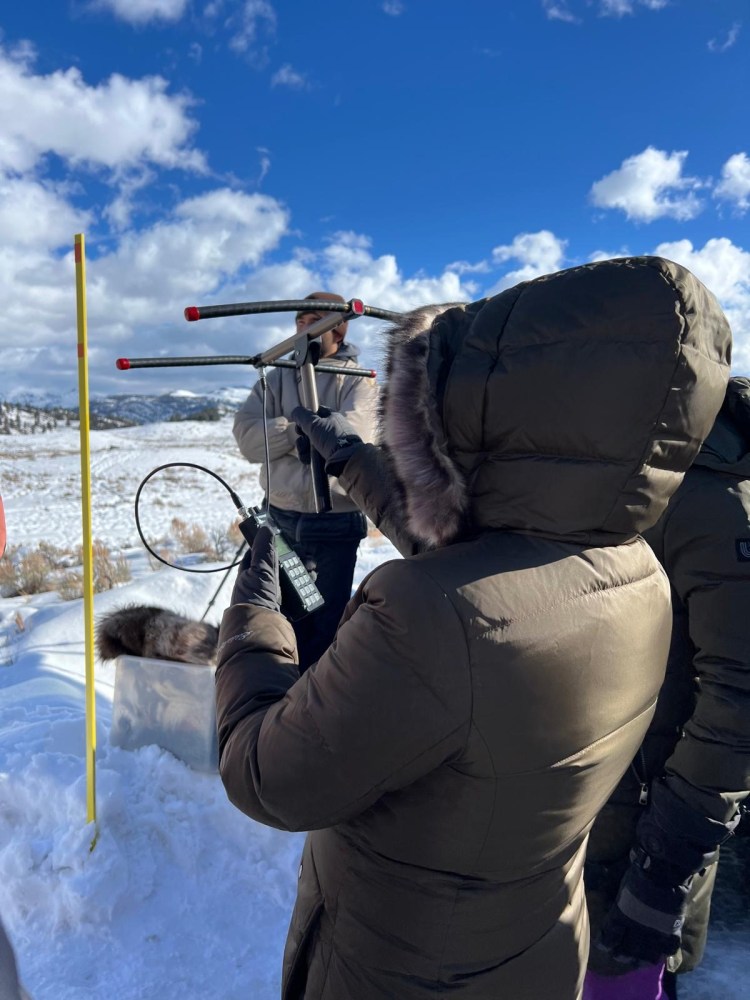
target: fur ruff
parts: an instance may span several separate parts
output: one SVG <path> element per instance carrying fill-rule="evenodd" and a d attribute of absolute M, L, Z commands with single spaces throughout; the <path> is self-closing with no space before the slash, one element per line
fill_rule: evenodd
<path fill-rule="evenodd" d="M 429 335 L 434 321 L 453 305 L 442 305 L 416 310 L 391 332 L 387 397 L 384 401 L 382 416 L 383 439 L 391 454 L 396 471 L 404 489 L 409 530 L 414 536 L 433 547 L 445 545 L 455 539 L 463 525 L 468 505 L 468 500 L 465 480 L 449 455 L 441 418 L 438 412 L 428 374 Z"/>
<path fill-rule="evenodd" d="M 211 664 L 215 662 L 218 640 L 218 626 L 192 620 L 167 610 L 153 606 L 129 605 L 107 613 L 96 622 L 96 647 L 99 658 L 103 661 L 111 660 L 121 655 L 129 655 L 198 664 Z"/>

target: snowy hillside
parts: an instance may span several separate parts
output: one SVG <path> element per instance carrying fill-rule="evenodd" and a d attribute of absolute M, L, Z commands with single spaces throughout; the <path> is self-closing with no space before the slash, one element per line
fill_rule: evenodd
<path fill-rule="evenodd" d="M 97 430 L 167 421 L 195 420 L 200 421 L 214 421 L 234 412 L 247 396 L 248 387 L 225 387 L 205 394 L 181 390 L 155 395 L 132 393 L 92 396 L 89 405 L 91 430 Z M 61 427 L 78 426 L 78 398 L 70 393 L 64 398 L 46 393 L 31 394 L 25 391 L 16 393 L 10 391 L 7 400 L 0 401 L 0 434 L 29 433 L 43 433 Z"/>

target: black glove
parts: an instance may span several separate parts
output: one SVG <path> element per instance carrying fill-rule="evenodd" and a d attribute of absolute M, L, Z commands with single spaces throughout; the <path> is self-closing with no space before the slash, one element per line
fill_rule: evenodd
<path fill-rule="evenodd" d="M 639 821 L 636 833 L 636 845 L 631 854 L 631 863 L 622 880 L 615 904 L 605 918 L 597 946 L 609 952 L 615 960 L 631 967 L 652 964 L 676 953 L 680 946 L 688 895 L 694 876 L 716 860 L 719 843 L 732 833 L 733 823 L 725 825 L 699 814 L 680 799 L 662 780 L 652 785 L 650 805 Z"/>
<path fill-rule="evenodd" d="M 598 946 L 609 952 L 613 958 L 624 966 L 623 971 L 642 966 L 654 964 L 675 953 L 680 947 L 688 894 L 692 877 L 677 885 L 663 884 L 652 876 L 634 851 L 631 864 L 621 883 L 615 904 L 604 919 Z"/>
<path fill-rule="evenodd" d="M 245 603 L 279 612 L 281 599 L 279 577 L 278 557 L 274 543 L 274 534 L 266 525 L 259 527 L 251 549 L 245 556 L 240 566 L 231 597 L 230 605 Z"/>
<path fill-rule="evenodd" d="M 328 475 L 338 477 L 348 461 L 363 443 L 360 438 L 342 414 L 321 406 L 316 414 L 304 407 L 300 406 L 292 411 L 291 418 L 296 424 L 301 436 L 297 440 L 296 446 L 300 460 L 309 465 L 310 459 L 310 445 L 321 454 L 325 462 L 325 470 Z"/>

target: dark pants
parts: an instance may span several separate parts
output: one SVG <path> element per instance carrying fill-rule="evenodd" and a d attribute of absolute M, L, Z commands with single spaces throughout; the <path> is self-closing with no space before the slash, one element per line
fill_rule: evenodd
<path fill-rule="evenodd" d="M 359 543 L 367 534 L 366 519 L 361 512 L 313 514 L 303 514 L 271 506 L 270 511 L 272 518 L 313 576 L 325 603 L 321 608 L 293 623 L 298 649 L 300 671 L 302 672 L 319 659 L 332 642 L 344 609 L 351 596 L 353 577 Z"/>
<path fill-rule="evenodd" d="M 677 989 L 677 978 L 675 973 L 665 970 L 662 984 L 665 1000 L 678 1000 Z"/>

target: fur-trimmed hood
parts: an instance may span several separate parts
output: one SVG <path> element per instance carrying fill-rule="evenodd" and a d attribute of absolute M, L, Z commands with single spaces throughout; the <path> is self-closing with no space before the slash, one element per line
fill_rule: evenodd
<path fill-rule="evenodd" d="M 382 404 L 382 436 L 403 489 L 408 527 L 419 540 L 438 547 L 470 532 L 490 528 L 506 528 L 595 543 L 630 537 L 655 523 L 710 430 L 722 402 L 729 373 L 731 335 L 728 323 L 714 296 L 685 267 L 655 256 L 601 261 L 538 278 L 472 304 L 433 306 L 412 312 L 388 334 L 387 385 Z"/>

